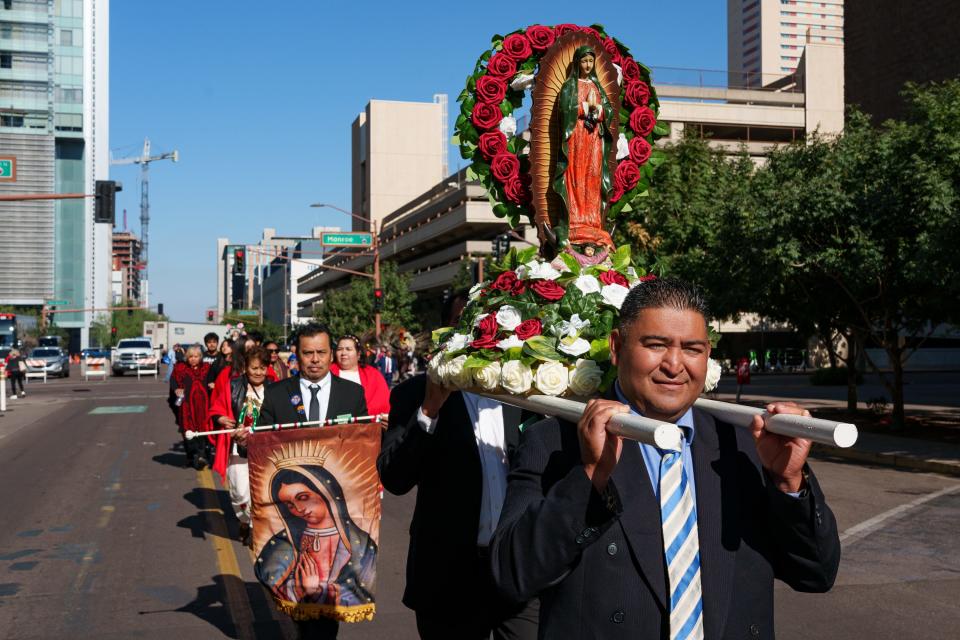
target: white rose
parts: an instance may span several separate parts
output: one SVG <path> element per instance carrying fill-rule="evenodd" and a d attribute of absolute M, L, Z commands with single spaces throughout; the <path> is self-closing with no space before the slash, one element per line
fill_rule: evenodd
<path fill-rule="evenodd" d="M 532 261 L 524 265 L 527 267 L 525 271 L 528 279 L 536 279 L 555 280 L 562 274 L 549 263 L 545 262 Z"/>
<path fill-rule="evenodd" d="M 444 351 L 453 352 L 467 347 L 473 340 L 472 336 L 468 335 L 468 334 L 454 333 L 447 341 L 444 346 Z"/>
<path fill-rule="evenodd" d="M 708 361 L 707 373 L 705 380 L 704 392 L 710 392 L 716 388 L 722 375 L 722 366 L 715 360 L 711 358 Z"/>
<path fill-rule="evenodd" d="M 624 134 L 620 133 L 618 139 L 617 144 L 617 148 L 616 159 L 620 160 L 627 157 L 629 154 L 629 146 L 628 141 Z"/>
<path fill-rule="evenodd" d="M 563 363 L 551 361 L 542 363 L 537 367 L 535 378 L 535 384 L 537 389 L 544 394 L 554 396 L 560 395 L 567 389 L 569 376 L 567 368 Z"/>
<path fill-rule="evenodd" d="M 613 66 L 614 66 L 617 72 L 617 83 L 622 86 L 622 68 L 618 65 L 614 64 Z"/>
<path fill-rule="evenodd" d="M 517 91 L 524 91 L 533 86 L 534 84 L 535 76 L 531 74 L 518 73 L 511 82 L 510 87 Z"/>
<path fill-rule="evenodd" d="M 500 349 L 505 351 L 511 348 L 518 347 L 523 347 L 524 341 L 520 339 L 514 334 L 509 337 L 505 339 L 499 341 L 496 346 Z"/>
<path fill-rule="evenodd" d="M 602 370 L 595 361 L 587 359 L 578 359 L 575 366 L 570 372 L 569 388 L 575 395 L 584 397 L 590 396 L 596 392 L 602 380 L 603 375 Z"/>
<path fill-rule="evenodd" d="M 484 288 L 484 283 L 480 282 L 471 287 L 467 298 L 471 301 L 473 301 L 480 297 Z"/>
<path fill-rule="evenodd" d="M 472 382 L 472 375 L 470 370 L 463 367 L 467 359 L 467 355 L 461 355 L 444 363 L 441 368 L 441 372 L 443 376 L 444 386 L 455 389 L 464 389 L 469 388 Z"/>
<path fill-rule="evenodd" d="M 500 383 L 501 369 L 501 364 L 498 362 L 492 362 L 484 367 L 474 369 L 472 374 L 474 382 L 477 386 L 485 391 L 493 391 L 497 389 Z"/>
<path fill-rule="evenodd" d="M 512 137 L 516 133 L 517 127 L 517 121 L 511 116 L 504 116 L 500 122 L 499 127 L 500 131 L 508 138 Z"/>
<path fill-rule="evenodd" d="M 602 287 L 601 292 L 601 296 L 605 303 L 620 309 L 626 296 L 629 292 L 628 288 L 618 284 L 610 284 Z"/>
<path fill-rule="evenodd" d="M 583 274 L 574 279 L 574 285 L 585 295 L 592 293 L 599 293 L 601 290 L 601 286 L 599 281 L 595 276 Z"/>
<path fill-rule="evenodd" d="M 497 311 L 496 316 L 497 321 L 500 326 L 509 331 L 512 331 L 523 321 L 519 311 L 515 308 L 509 305 L 505 305 Z"/>
<path fill-rule="evenodd" d="M 518 360 L 511 360 L 502 365 L 500 380 L 501 386 L 508 392 L 512 394 L 519 395 L 524 393 L 530 389 L 533 381 L 533 373 L 529 366 Z"/>
<path fill-rule="evenodd" d="M 584 339 L 572 336 L 568 336 L 560 340 L 558 344 L 558 350 L 573 356 L 579 356 L 590 351 L 590 343 Z"/>
<path fill-rule="evenodd" d="M 429 362 L 427 366 L 427 374 L 429 379 L 436 384 L 443 384 L 442 371 L 442 367 L 444 358 L 442 353 L 437 353 Z"/>

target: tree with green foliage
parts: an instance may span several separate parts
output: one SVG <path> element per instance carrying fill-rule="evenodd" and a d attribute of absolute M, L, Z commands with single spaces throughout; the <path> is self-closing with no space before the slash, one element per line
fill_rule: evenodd
<path fill-rule="evenodd" d="M 373 332 L 375 328 L 374 311 L 374 289 L 372 277 L 353 276 L 346 287 L 328 292 L 315 312 L 314 317 L 327 325 L 336 337 L 347 333 L 361 335 Z M 414 332 L 420 330 L 420 324 L 413 312 L 413 304 L 417 295 L 410 290 L 411 275 L 399 272 L 395 262 L 383 262 L 380 266 L 381 288 L 383 295 L 382 325 L 405 329 Z M 372 267 L 367 268 L 368 273 L 372 273 Z"/>
<path fill-rule="evenodd" d="M 101 314 L 92 324 L 91 329 L 93 340 L 102 346 L 113 346 L 121 339 L 143 336 L 143 326 L 145 321 L 161 321 L 163 317 L 154 312 L 144 309 L 128 309 L 126 310 L 114 310 L 107 314 Z M 135 306 L 134 303 L 125 301 L 111 306 L 115 308 Z M 111 332 L 112 327 L 118 328 L 115 336 Z"/>

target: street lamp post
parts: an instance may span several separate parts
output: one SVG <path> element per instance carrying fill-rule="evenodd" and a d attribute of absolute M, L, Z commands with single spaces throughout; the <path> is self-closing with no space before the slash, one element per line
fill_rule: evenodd
<path fill-rule="evenodd" d="M 372 236 L 374 265 L 374 270 L 373 277 L 375 290 L 381 289 L 380 266 L 380 247 L 379 238 L 376 221 L 370 219 L 334 205 L 325 203 L 315 203 L 310 205 L 312 208 L 330 208 L 370 224 Z M 379 343 L 381 335 L 381 313 L 379 309 L 375 309 L 375 333 L 376 341 Z M 370 277 L 367 273 L 362 275 Z"/>

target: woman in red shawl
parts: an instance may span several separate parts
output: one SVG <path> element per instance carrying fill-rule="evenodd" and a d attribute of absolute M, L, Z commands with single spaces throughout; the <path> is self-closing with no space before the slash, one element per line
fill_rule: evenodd
<path fill-rule="evenodd" d="M 345 335 L 338 340 L 335 355 L 335 362 L 331 364 L 330 371 L 339 377 L 360 384 L 363 388 L 369 414 L 381 414 L 385 417 L 380 421 L 386 425 L 386 417 L 390 410 L 389 395 L 389 389 L 383 376 L 377 368 L 360 363 L 360 342 L 357 337 L 350 335 Z"/>
<path fill-rule="evenodd" d="M 210 365 L 202 362 L 202 351 L 199 345 L 192 345 L 186 349 L 185 361 L 175 363 L 170 382 L 172 403 L 177 419 L 177 424 L 180 430 L 186 454 L 186 464 L 199 470 L 208 465 L 207 438 L 186 439 L 185 431 L 203 432 L 211 429 L 208 415 L 209 403 L 205 382 Z"/>

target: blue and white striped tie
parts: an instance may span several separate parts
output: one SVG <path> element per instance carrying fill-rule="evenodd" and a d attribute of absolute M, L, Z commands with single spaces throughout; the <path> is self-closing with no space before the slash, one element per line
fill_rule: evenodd
<path fill-rule="evenodd" d="M 677 452 L 666 452 L 662 458 L 660 480 L 660 502 L 665 558 L 668 569 L 668 583 L 670 598 L 670 640 L 703 639 L 702 600 L 697 515 L 691 488 L 688 482 L 681 455 Z"/>

